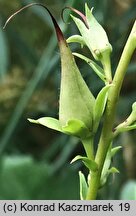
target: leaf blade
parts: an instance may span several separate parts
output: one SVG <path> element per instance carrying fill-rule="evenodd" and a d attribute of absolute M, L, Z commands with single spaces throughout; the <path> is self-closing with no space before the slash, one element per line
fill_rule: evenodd
<path fill-rule="evenodd" d="M 80 186 L 80 198 L 81 200 L 85 200 L 86 199 L 87 191 L 88 191 L 88 187 L 84 174 L 80 171 L 79 170 L 79 174 Z"/>
<path fill-rule="evenodd" d="M 78 160 L 82 160 L 82 161 L 88 169 L 94 172 L 98 170 L 98 166 L 94 160 L 91 160 L 86 157 L 79 155 L 78 155 L 70 162 L 72 163 Z"/>
<path fill-rule="evenodd" d="M 104 87 L 102 89 L 97 96 L 94 107 L 93 118 L 94 123 L 93 130 L 95 132 L 96 132 L 99 125 L 100 120 L 103 114 L 106 104 L 107 100 L 107 96 L 109 95 L 107 95 L 109 88 L 113 85 L 109 84 L 111 85 L 107 85 Z"/>
<path fill-rule="evenodd" d="M 53 129 L 57 131 L 62 132 L 61 124 L 60 124 L 59 120 L 55 119 L 56 118 L 47 117 L 43 117 L 36 120 L 30 119 L 27 119 L 32 123 L 40 124 L 47 127 L 51 129 Z"/>
<path fill-rule="evenodd" d="M 93 70 L 100 79 L 105 82 L 106 78 L 104 74 L 104 73 L 103 69 L 92 60 L 88 58 L 81 54 L 77 53 L 74 52 L 73 55 L 77 57 L 78 57 L 86 62 Z"/>

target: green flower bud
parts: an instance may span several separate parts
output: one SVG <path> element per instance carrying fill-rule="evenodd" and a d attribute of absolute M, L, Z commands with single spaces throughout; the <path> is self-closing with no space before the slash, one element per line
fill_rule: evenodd
<path fill-rule="evenodd" d="M 62 127 L 63 127 L 67 126 L 68 122 L 72 120 L 78 120 L 82 122 L 89 130 L 92 130 L 93 118 L 93 109 L 95 101 L 95 99 L 85 82 L 81 75 L 71 51 L 64 37 L 62 32 L 54 18 L 51 16 L 53 23 L 54 24 L 57 36 L 60 50 L 61 62 L 61 83 L 60 90 L 59 111 L 59 120 Z"/>
<path fill-rule="evenodd" d="M 95 18 L 92 13 L 92 9 L 90 10 L 87 5 L 86 3 L 85 5 L 85 13 L 86 15 L 83 21 L 71 15 L 71 16 L 76 24 L 84 40 L 84 41 L 90 50 L 95 59 L 103 62 L 103 57 L 105 60 L 105 55 L 110 55 L 112 48 L 111 44 L 110 44 L 106 33 L 102 26 L 101 26 Z M 77 13 L 77 10 L 70 8 L 71 9 Z M 82 18 L 83 20 L 83 15 Z"/>
<path fill-rule="evenodd" d="M 74 41 L 79 43 L 84 44 L 88 47 L 92 54 L 94 58 L 102 63 L 104 70 L 105 75 L 106 77 L 106 81 L 107 83 L 111 83 L 112 79 L 111 69 L 110 54 L 112 50 L 112 48 L 111 44 L 110 44 L 106 33 L 102 26 L 101 26 L 95 18 L 92 13 L 92 9 L 90 10 L 87 5 L 86 3 L 85 6 L 85 15 L 83 14 L 79 11 L 75 9 L 70 7 L 65 7 L 73 11 L 79 15 L 82 19 L 84 21 L 82 21 L 78 18 L 77 18 L 72 15 L 71 16 L 78 28 L 81 35 L 80 37 L 75 36 L 68 39 L 68 42 Z"/>
<path fill-rule="evenodd" d="M 81 120 L 90 130 L 92 127 L 92 121 L 93 109 L 95 100 L 94 97 L 88 88 L 80 73 L 70 49 L 67 44 L 65 40 L 61 41 L 59 41 L 60 52 L 61 56 L 61 85 L 60 92 L 59 113 L 59 119 L 62 125 L 64 126 L 71 119 L 76 119 Z"/>

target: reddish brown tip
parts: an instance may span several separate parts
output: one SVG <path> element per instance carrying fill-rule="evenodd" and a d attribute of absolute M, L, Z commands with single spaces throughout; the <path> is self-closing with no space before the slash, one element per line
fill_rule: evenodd
<path fill-rule="evenodd" d="M 71 9 L 69 10 L 73 11 L 81 17 L 84 22 L 84 23 L 89 30 L 89 26 L 87 22 L 86 16 L 82 13 L 76 9 L 68 6 L 64 8 L 63 7 L 62 14 L 63 15 L 61 15 L 64 22 L 65 22 L 64 19 L 63 14 L 66 9 Z"/>
<path fill-rule="evenodd" d="M 42 7 L 46 9 L 48 12 L 51 18 L 55 28 L 58 40 L 59 41 L 65 41 L 65 39 L 61 30 L 55 19 L 49 10 L 46 6 L 40 3 L 33 3 L 29 4 L 23 7 L 14 13 L 9 17 L 5 23 L 5 26 L 4 24 L 3 29 L 5 29 L 7 25 L 11 20 L 13 18 L 19 13 L 24 10 L 32 6 L 33 6 L 37 5 Z"/>

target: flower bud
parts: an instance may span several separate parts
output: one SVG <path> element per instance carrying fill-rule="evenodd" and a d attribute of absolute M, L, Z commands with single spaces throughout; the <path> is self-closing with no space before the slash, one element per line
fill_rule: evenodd
<path fill-rule="evenodd" d="M 65 40 L 60 40 L 59 43 L 61 59 L 61 83 L 60 92 L 59 113 L 59 119 L 60 121 L 63 126 L 67 124 L 67 122 L 71 119 L 76 119 L 81 120 L 91 131 L 92 125 L 92 121 L 93 109 L 95 100 L 94 97 L 91 92 L 88 88 L 80 73 L 70 49 L 67 44 Z"/>
<path fill-rule="evenodd" d="M 90 10 L 87 5 L 86 3 L 85 6 L 85 10 L 86 16 L 82 15 L 82 17 L 78 11 L 73 8 L 68 8 L 79 14 L 83 20 L 82 22 L 79 18 L 77 18 L 72 15 L 71 16 L 74 21 L 76 24 L 86 45 L 90 50 L 95 59 L 101 61 L 101 62 L 103 65 L 108 64 L 109 58 L 110 58 L 110 54 L 112 50 L 112 48 L 111 44 L 110 44 L 106 33 L 102 26 L 101 26 L 95 18 L 92 13 L 92 9 Z"/>
<path fill-rule="evenodd" d="M 93 118 L 93 109 L 95 101 L 95 99 L 85 82 L 81 75 L 71 51 L 64 37 L 62 32 L 54 18 L 51 16 L 54 24 L 58 40 L 60 50 L 61 62 L 61 82 L 60 91 L 59 112 L 59 119 L 62 126 L 63 128 L 67 125 L 70 120 L 79 120 L 83 122 L 88 129 L 92 130 Z"/>

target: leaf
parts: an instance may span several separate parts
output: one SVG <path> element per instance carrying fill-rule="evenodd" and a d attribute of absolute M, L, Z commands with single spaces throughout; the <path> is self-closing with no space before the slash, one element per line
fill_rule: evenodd
<path fill-rule="evenodd" d="M 98 166 L 95 161 L 91 160 L 86 157 L 85 157 L 78 155 L 70 162 L 72 163 L 78 160 L 82 160 L 82 161 L 88 169 L 94 172 L 98 170 Z"/>
<path fill-rule="evenodd" d="M 111 157 L 113 157 L 122 147 L 123 146 L 118 146 L 111 149 Z"/>
<path fill-rule="evenodd" d="M 85 200 L 87 195 L 88 187 L 84 174 L 80 171 L 79 170 L 79 174 L 80 186 L 80 198 L 81 200 Z"/>
<path fill-rule="evenodd" d="M 112 174 L 116 173 L 120 173 L 118 169 L 115 167 L 111 167 L 108 171 L 109 175 L 111 172 Z"/>
<path fill-rule="evenodd" d="M 78 57 L 86 62 L 93 70 L 99 77 L 99 78 L 105 82 L 106 78 L 104 74 L 104 72 L 102 68 L 93 61 L 90 59 L 81 54 L 77 53 L 73 53 L 73 55 Z"/>
<path fill-rule="evenodd" d="M 122 128 L 122 131 L 127 131 L 131 130 L 136 129 L 136 123 L 133 124 L 124 128 Z"/>
<path fill-rule="evenodd" d="M 38 120 L 28 119 L 31 123 L 40 124 L 47 127 L 55 130 L 58 131 L 62 132 L 61 124 L 60 124 L 59 120 L 55 119 L 56 118 L 47 117 L 44 117 L 40 118 Z"/>
<path fill-rule="evenodd" d="M 81 48 L 82 47 L 86 44 L 85 43 L 82 36 L 78 35 L 72 35 L 74 36 L 70 36 L 67 40 L 67 43 L 70 43 L 77 42 L 81 44 Z"/>
<path fill-rule="evenodd" d="M 103 114 L 107 100 L 107 96 L 109 95 L 107 95 L 109 88 L 113 85 L 110 85 L 112 84 L 108 85 L 102 88 L 102 89 L 99 93 L 97 97 L 95 102 L 93 116 L 94 126 L 93 131 L 96 132 L 99 125 L 100 120 Z"/>
<path fill-rule="evenodd" d="M 119 173 L 119 170 L 117 168 L 113 167 L 110 168 L 111 162 L 112 157 L 119 151 L 120 148 L 121 150 L 121 146 L 120 146 L 113 148 L 112 149 L 112 145 L 111 144 L 107 153 L 103 168 L 102 172 L 101 177 L 100 183 L 101 187 L 106 183 L 107 179 L 108 178 L 110 174 Z"/>
<path fill-rule="evenodd" d="M 117 126 L 115 131 L 117 135 L 119 133 L 128 131 L 136 129 L 136 123 L 133 124 L 129 126 L 125 126 L 125 125 L 122 126 L 123 123 L 121 123 L 121 124 Z"/>
<path fill-rule="evenodd" d="M 81 120 L 76 119 L 72 119 L 68 121 L 65 127 L 64 125 L 62 128 L 62 132 L 64 132 L 64 133 L 80 137 L 81 138 L 86 138 L 90 136 L 90 132 L 88 128 L 86 126 Z"/>

